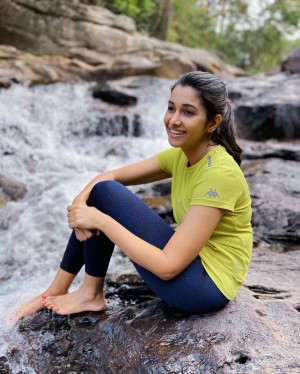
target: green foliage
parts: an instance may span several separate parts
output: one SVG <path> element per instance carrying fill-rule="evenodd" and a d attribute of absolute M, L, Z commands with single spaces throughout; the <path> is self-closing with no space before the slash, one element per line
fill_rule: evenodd
<path fill-rule="evenodd" d="M 169 36 L 170 41 L 193 47 L 197 46 L 197 47 L 210 45 L 212 47 L 215 43 L 215 36 L 216 21 L 213 17 L 209 7 L 199 3 L 195 0 L 189 0 L 183 1 L 177 0 L 173 0 L 173 14 Z"/>
<path fill-rule="evenodd" d="M 299 28 L 300 8 L 299 0 L 261 0 L 256 3 L 260 8 L 259 16 L 253 17 L 249 10 L 250 0 L 118 0 L 98 0 L 99 5 L 103 6 L 118 14 L 126 14 L 135 20 L 138 30 L 153 36 L 192 47 L 208 49 L 216 53 L 228 63 L 238 66 L 251 72 L 264 71 L 269 70 L 279 65 L 281 58 L 291 49 L 300 46 L 300 39 L 292 41 L 289 37 Z"/>
<path fill-rule="evenodd" d="M 115 1 L 107 0 L 99 0 L 99 5 L 109 9 L 116 14 L 123 14 L 128 16 L 134 19 L 136 23 L 138 30 L 142 32 L 148 32 L 151 25 L 149 23 L 149 18 L 153 17 L 156 9 L 154 0 L 113 0 Z"/>

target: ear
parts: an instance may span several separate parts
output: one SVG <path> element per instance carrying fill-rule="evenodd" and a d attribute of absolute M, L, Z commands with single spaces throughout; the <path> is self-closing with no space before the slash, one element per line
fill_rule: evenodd
<path fill-rule="evenodd" d="M 223 118 L 222 117 L 220 114 L 217 114 L 210 123 L 209 126 L 208 132 L 212 133 L 213 132 L 217 129 L 219 125 L 222 121 Z"/>

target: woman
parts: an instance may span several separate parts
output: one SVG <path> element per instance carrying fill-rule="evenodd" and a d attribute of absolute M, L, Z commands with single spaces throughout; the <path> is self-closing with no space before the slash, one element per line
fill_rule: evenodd
<path fill-rule="evenodd" d="M 194 313 L 208 313 L 222 308 L 234 298 L 247 273 L 252 252 L 251 202 L 247 184 L 240 168 L 241 150 L 236 143 L 232 109 L 229 101 L 224 83 L 211 74 L 201 71 L 188 73 L 180 77 L 173 86 L 164 120 L 169 142 L 172 147 L 146 160 L 115 170 L 104 172 L 89 183 L 68 208 L 69 227 L 73 230 L 59 269 L 50 287 L 43 293 L 23 305 L 10 317 L 13 321 L 46 307 L 60 314 L 68 314 L 86 311 L 100 311 L 106 307 L 103 288 L 105 276 L 114 245 L 118 246 L 132 261 L 141 276 L 154 293 L 167 303 L 183 311 Z M 172 200 L 174 216 L 178 225 L 175 231 L 154 212 L 124 186 L 157 181 L 172 177 Z M 76 292 L 68 293 L 69 286 L 85 263 L 85 276 L 83 284 Z"/>

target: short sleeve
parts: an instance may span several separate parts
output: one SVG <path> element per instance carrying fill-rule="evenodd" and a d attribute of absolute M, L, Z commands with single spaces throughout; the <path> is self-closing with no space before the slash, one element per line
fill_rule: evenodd
<path fill-rule="evenodd" d="M 237 202 L 240 198 L 242 194 L 242 189 L 238 179 L 234 176 L 233 172 L 221 170 L 217 168 L 208 168 L 195 183 L 192 194 L 190 205 L 203 205 L 234 211 Z"/>
<path fill-rule="evenodd" d="M 175 162 L 177 158 L 177 156 L 178 150 L 175 148 L 170 148 L 168 149 L 167 149 L 158 153 L 157 158 L 158 156 L 158 163 L 160 168 L 171 175 L 173 174 L 173 170 Z"/>

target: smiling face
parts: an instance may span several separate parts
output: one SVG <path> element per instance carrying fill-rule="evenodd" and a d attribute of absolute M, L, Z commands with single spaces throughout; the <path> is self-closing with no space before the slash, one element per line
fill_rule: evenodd
<path fill-rule="evenodd" d="M 207 111 L 200 99 L 196 90 L 189 86 L 184 86 L 178 85 L 172 90 L 167 110 L 164 117 L 164 121 L 166 128 L 170 145 L 174 147 L 181 147 L 185 153 L 189 153 L 195 151 L 204 144 L 206 145 L 209 140 L 211 135 L 210 122 L 207 118 Z"/>

